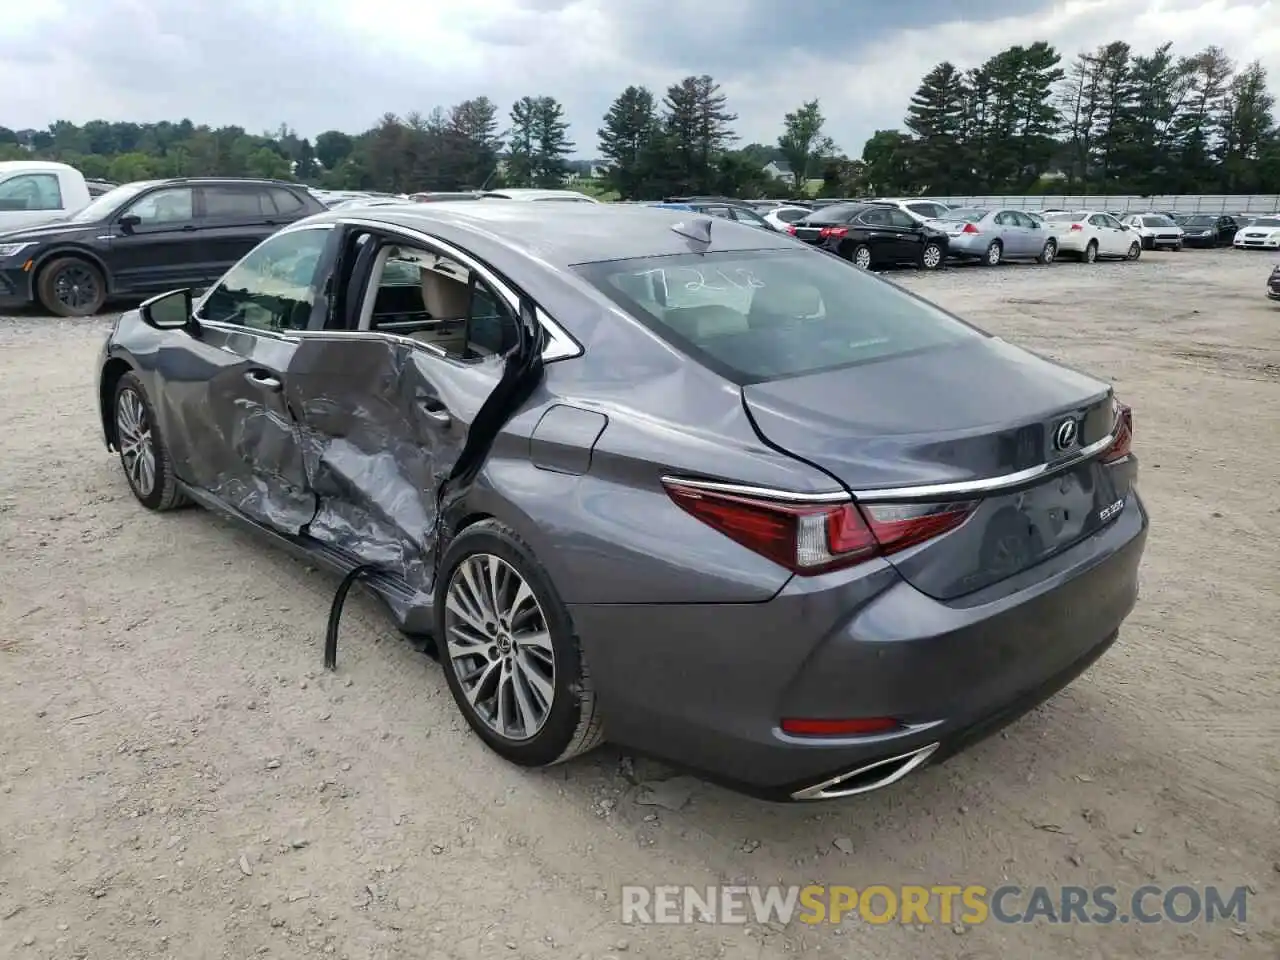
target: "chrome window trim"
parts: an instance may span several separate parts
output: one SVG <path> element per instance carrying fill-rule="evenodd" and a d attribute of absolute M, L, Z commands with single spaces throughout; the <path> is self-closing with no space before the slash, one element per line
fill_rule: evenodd
<path fill-rule="evenodd" d="M 673 475 L 663 475 L 662 482 L 712 493 L 756 498 L 795 504 L 835 504 L 852 500 L 862 503 L 896 502 L 943 499 L 955 497 L 995 493 L 1054 475 L 1078 465 L 1102 453 L 1112 445 L 1115 439 L 1114 432 L 1076 451 L 1074 455 L 1055 462 L 1047 462 L 1019 471 L 994 477 L 974 480 L 900 487 L 852 490 L 852 494 L 842 491 L 806 493 L 716 481 L 695 480 Z"/>

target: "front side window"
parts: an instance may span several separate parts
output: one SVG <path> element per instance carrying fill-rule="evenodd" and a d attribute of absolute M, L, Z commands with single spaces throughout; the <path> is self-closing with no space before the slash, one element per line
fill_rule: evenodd
<path fill-rule="evenodd" d="M 193 191 L 190 187 L 162 188 L 146 195 L 130 206 L 124 211 L 124 215 L 139 217 L 140 226 L 158 226 L 189 222 L 193 220 Z"/>
<path fill-rule="evenodd" d="M 574 268 L 585 279 L 646 326 L 698 362 L 738 384 L 755 383 L 884 359 L 919 350 L 942 347 L 985 336 L 982 332 L 835 257 L 809 250 L 727 251 L 584 264 Z"/>
<path fill-rule="evenodd" d="M 63 209 L 59 182 L 56 174 L 48 173 L 18 174 L 0 182 L 0 211 L 55 211 Z"/>
<path fill-rule="evenodd" d="M 208 295 L 199 311 L 200 319 L 237 325 L 264 331 L 299 330 L 307 327 L 315 297 L 315 274 L 330 235 L 328 229 L 305 229 L 279 233 L 264 241 L 230 270 Z"/>

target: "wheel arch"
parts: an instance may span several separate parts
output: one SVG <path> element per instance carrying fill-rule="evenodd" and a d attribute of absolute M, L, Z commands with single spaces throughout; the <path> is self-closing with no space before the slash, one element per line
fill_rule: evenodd
<path fill-rule="evenodd" d="M 38 301 L 38 285 L 41 274 L 51 263 L 60 258 L 73 257 L 84 260 L 92 264 L 101 272 L 109 295 L 115 291 L 112 274 L 102 257 L 88 248 L 76 245 L 61 245 L 44 252 L 35 263 L 29 274 L 29 295 L 33 301 Z"/>
<path fill-rule="evenodd" d="M 99 381 L 99 392 L 100 414 L 105 438 L 109 450 L 116 451 L 118 447 L 115 419 L 112 413 L 114 398 L 120 380 L 128 373 L 135 371 L 135 367 L 127 360 L 119 356 L 111 356 L 105 361 Z"/>

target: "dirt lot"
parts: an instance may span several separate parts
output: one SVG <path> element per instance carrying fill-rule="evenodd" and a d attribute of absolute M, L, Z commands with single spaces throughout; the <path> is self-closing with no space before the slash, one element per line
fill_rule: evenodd
<path fill-rule="evenodd" d="M 769 806 L 703 785 L 679 811 L 639 804 L 636 780 L 667 775 L 610 747 L 554 772 L 520 772 L 487 753 L 457 716 L 437 666 L 393 632 L 377 605 L 363 596 L 348 605 L 339 675 L 320 671 L 323 625 L 335 583 L 195 509 L 158 517 L 139 508 L 99 436 L 92 365 L 108 323 L 0 318 L 0 417 L 6 432 L 0 476 L 0 918 L 0 956 L 20 958 L 503 958 L 1046 957 L 1280 957 L 1280 647 L 1280 513 L 1276 493 L 1280 439 L 1280 310 L 1262 296 L 1271 258 L 1230 251 L 1146 255 L 1137 263 L 956 269 L 900 281 L 1013 341 L 1110 378 L 1135 409 L 1143 494 L 1154 518 L 1139 605 L 1110 655 L 1051 703 L 972 751 L 884 792 L 832 806 Z M 748 927 L 621 925 L 620 885 L 730 882 L 1049 885 L 1248 884 L 1253 891 L 1246 923 L 1123 925 Z"/>

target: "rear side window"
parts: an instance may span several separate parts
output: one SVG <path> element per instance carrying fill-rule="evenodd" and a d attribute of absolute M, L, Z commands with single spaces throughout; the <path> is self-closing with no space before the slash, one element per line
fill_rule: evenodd
<path fill-rule="evenodd" d="M 809 249 L 778 251 L 739 251 L 624 260 L 580 265 L 574 269 L 619 306 L 695 360 L 737 384 L 745 384 L 796 376 L 964 342 L 986 335 L 930 305 L 836 257 Z"/>
<path fill-rule="evenodd" d="M 62 199 L 57 175 L 52 173 L 17 174 L 0 183 L 0 210 L 11 211 L 54 211 L 62 209 Z"/>
<path fill-rule="evenodd" d="M 301 212 L 305 207 L 303 200 L 290 190 L 274 187 L 267 190 L 268 194 L 275 207 L 276 212 L 287 215 Z"/>
<path fill-rule="evenodd" d="M 203 189 L 205 205 L 205 215 L 211 218 L 249 218 L 258 219 L 275 212 L 273 207 L 267 206 L 265 191 L 248 188 L 211 186 Z"/>

